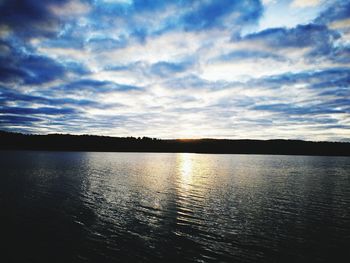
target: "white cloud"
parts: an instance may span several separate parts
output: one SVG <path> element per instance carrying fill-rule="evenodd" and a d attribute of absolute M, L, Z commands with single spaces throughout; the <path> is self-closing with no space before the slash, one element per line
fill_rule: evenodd
<path fill-rule="evenodd" d="M 309 7 L 313 7 L 317 6 L 322 2 L 319 0 L 294 0 L 291 4 L 292 7 L 302 8 Z"/>
<path fill-rule="evenodd" d="M 329 26 L 331 29 L 350 29 L 350 18 L 346 19 L 345 19 L 332 22 Z"/>
<path fill-rule="evenodd" d="M 274 4 L 278 1 L 276 0 L 262 0 L 262 3 L 265 5 Z"/>
<path fill-rule="evenodd" d="M 58 16 L 64 17 L 66 16 L 70 16 L 83 15 L 89 13 L 91 10 L 91 6 L 86 3 L 84 3 L 78 0 L 70 0 L 70 1 L 63 5 L 51 5 L 50 9 L 52 13 L 53 13 Z"/>

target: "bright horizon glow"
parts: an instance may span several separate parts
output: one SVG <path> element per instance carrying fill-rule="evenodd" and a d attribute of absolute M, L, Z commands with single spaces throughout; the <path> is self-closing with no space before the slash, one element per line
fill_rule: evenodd
<path fill-rule="evenodd" d="M 55 133 L 86 134 L 116 136 L 153 137 L 165 139 L 184 138 L 188 139 L 209 138 L 250 139 L 298 139 L 318 141 L 350 141 L 350 2 L 338 0 L 262 0 L 227 1 L 223 0 L 196 1 L 96 0 L 49 0 L 39 4 L 29 0 L 17 2 L 6 0 L 0 3 L 0 130 L 38 134 Z"/>

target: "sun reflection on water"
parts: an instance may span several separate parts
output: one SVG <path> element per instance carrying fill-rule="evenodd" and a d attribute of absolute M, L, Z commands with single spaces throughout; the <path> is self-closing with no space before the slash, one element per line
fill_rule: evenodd
<path fill-rule="evenodd" d="M 178 159 L 179 160 L 178 167 L 179 179 L 181 186 L 187 190 L 188 190 L 193 182 L 193 161 L 191 155 L 192 154 L 184 153 L 180 153 Z"/>

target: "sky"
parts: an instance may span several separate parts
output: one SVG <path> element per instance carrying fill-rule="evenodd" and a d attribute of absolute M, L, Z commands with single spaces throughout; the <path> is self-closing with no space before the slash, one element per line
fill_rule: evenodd
<path fill-rule="evenodd" d="M 56 133 L 89 134 L 115 136 L 144 136 L 162 138 L 298 139 L 322 141 L 350 141 L 350 0 L 171 0 L 0 0 L 0 130 L 37 134 Z"/>

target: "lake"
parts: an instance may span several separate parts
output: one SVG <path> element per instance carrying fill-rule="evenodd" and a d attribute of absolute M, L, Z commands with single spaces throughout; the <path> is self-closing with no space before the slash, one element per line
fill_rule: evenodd
<path fill-rule="evenodd" d="M 1 254 L 2 262 L 246 262 L 338 262 L 345 257 L 349 258 L 350 226 L 350 157 L 338 157 L 247 155 L 222 155 L 175 153 L 121 153 L 65 152 L 0 151 Z"/>

